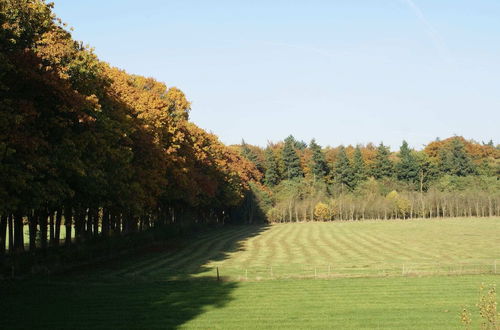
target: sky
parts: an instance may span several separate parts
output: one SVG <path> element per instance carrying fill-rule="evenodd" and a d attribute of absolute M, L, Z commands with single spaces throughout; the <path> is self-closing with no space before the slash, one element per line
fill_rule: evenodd
<path fill-rule="evenodd" d="M 373 142 L 383 142 L 395 151 L 404 139 L 417 150 L 434 139 L 459 135 L 479 141 L 500 143 L 500 0 L 382 0 L 240 1 L 98 0 L 55 0 L 55 13 L 74 28 L 73 37 L 95 48 L 96 54 L 103 60 L 132 73 L 153 77 L 171 87 L 175 86 L 183 90 L 192 104 L 190 119 L 201 127 L 216 134 L 224 143 L 235 144 L 244 139 L 247 143 L 264 146 L 270 141 L 276 142 L 291 134 L 296 138 L 308 142 L 313 138 L 324 147 Z"/>

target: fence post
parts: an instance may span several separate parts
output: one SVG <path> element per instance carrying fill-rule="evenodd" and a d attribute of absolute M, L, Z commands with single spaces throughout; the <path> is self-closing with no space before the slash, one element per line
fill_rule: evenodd
<path fill-rule="evenodd" d="M 217 275 L 217 281 L 220 281 L 219 270 L 218 266 L 216 267 Z"/>
<path fill-rule="evenodd" d="M 247 281 L 248 279 L 248 269 L 245 269 L 245 277 Z"/>

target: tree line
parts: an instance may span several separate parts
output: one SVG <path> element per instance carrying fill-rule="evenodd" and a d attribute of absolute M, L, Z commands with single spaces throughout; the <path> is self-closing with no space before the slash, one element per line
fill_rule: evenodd
<path fill-rule="evenodd" d="M 284 141 L 269 144 L 265 149 L 242 142 L 238 147 L 242 156 L 253 162 L 262 175 L 262 182 L 271 192 L 271 198 L 261 201 L 269 221 L 276 222 L 344 220 L 371 219 L 452 217 L 457 216 L 487 216 L 500 215 L 500 147 L 492 142 L 480 143 L 457 136 L 442 140 L 436 139 L 418 151 L 411 148 L 404 140 L 398 152 L 393 152 L 381 142 L 378 146 L 371 144 L 366 145 L 329 147 L 323 148 L 313 139 L 309 144 L 289 136 Z"/>
<path fill-rule="evenodd" d="M 222 144 L 215 135 L 208 133 L 189 121 L 190 104 L 181 90 L 166 85 L 154 79 L 130 74 L 98 59 L 91 48 L 73 39 L 69 27 L 53 14 L 53 4 L 40 0 L 0 0 L 0 257 L 6 253 L 6 240 L 12 253 L 22 253 L 27 245 L 30 251 L 73 244 L 99 237 L 118 236 L 173 224 L 192 223 L 220 223 L 243 220 L 250 222 L 255 212 L 250 205 L 252 190 L 261 190 L 261 174 L 254 165 L 235 150 Z M 24 241 L 25 223 L 29 229 L 29 242 Z M 66 233 L 64 243 L 61 239 L 63 229 Z"/>

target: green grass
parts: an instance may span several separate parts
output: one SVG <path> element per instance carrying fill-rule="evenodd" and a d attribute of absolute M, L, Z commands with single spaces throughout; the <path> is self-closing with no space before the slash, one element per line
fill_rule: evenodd
<path fill-rule="evenodd" d="M 230 227 L 201 234 L 188 241 L 179 250 L 147 253 L 76 273 L 29 281 L 0 281 L 0 329 L 48 328 L 53 329 L 101 329 L 208 328 L 212 329 L 253 328 L 311 328 L 460 329 L 459 314 L 462 305 L 474 306 L 481 283 L 497 284 L 499 277 L 493 273 L 493 260 L 500 259 L 500 218 L 479 219 L 464 219 L 281 224 L 261 227 L 255 226 Z M 224 281 L 216 282 L 214 267 L 218 267 Z M 441 265 L 437 272 L 421 265 Z M 475 272 L 482 274 L 445 276 L 436 274 L 461 274 Z M 462 265 L 478 265 L 468 269 Z M 401 271 L 404 264 L 406 274 Z"/>
<path fill-rule="evenodd" d="M 231 227 L 201 235 L 189 243 L 179 251 L 156 254 L 116 265 L 116 269 L 106 269 L 98 274 L 105 277 L 129 277 L 164 280 L 197 276 L 214 276 L 218 266 L 221 275 L 232 280 L 253 280 L 277 278 L 383 276 L 484 273 L 494 272 L 495 259 L 500 274 L 500 218 L 479 218 L 471 219 L 457 218 L 453 219 L 414 220 L 410 221 L 364 221 L 354 222 L 277 224 L 266 227 Z"/>
<path fill-rule="evenodd" d="M 200 280 L 165 282 L 132 282 L 120 281 L 115 283 L 75 282 L 27 282 L 4 285 L 1 289 L 0 312 L 0 328 L 5 329 L 168 329 L 173 328 L 200 329 L 261 329 L 266 328 L 285 329 L 298 328 L 302 329 L 319 328 L 359 329 L 366 328 L 395 329 L 460 329 L 459 313 L 463 304 L 472 307 L 477 300 L 479 284 L 498 282 L 498 276 L 488 275 L 469 275 L 465 276 L 455 276 L 380 278 L 345 278 L 326 280 L 281 280 L 246 282 L 221 282 Z M 478 313 L 474 311 L 476 325 Z"/>

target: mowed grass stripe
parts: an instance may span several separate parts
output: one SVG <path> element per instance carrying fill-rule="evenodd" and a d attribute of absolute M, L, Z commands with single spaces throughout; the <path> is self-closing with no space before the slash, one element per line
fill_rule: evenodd
<path fill-rule="evenodd" d="M 174 251 L 160 252 L 159 254 L 155 254 L 151 257 L 143 257 L 144 261 L 140 262 L 134 261 L 130 262 L 128 267 L 122 267 L 116 272 L 109 273 L 112 275 L 124 275 L 128 273 L 135 273 L 136 270 L 142 269 L 149 265 L 154 264 L 160 260 L 164 260 L 172 258 L 177 258 L 181 255 L 188 252 L 189 250 L 194 249 L 208 241 L 209 242 L 218 237 L 226 234 L 227 230 L 226 228 L 225 230 L 221 230 L 214 233 L 204 234 L 200 235 L 196 238 L 187 242 L 185 246 L 181 247 L 178 251 Z"/>
<path fill-rule="evenodd" d="M 223 243 L 224 242 L 231 239 L 238 235 L 238 229 L 232 229 L 234 230 L 224 232 L 224 234 L 214 237 L 210 240 L 206 240 L 201 244 L 194 244 L 184 249 L 179 253 L 170 257 L 156 262 L 141 270 L 141 274 L 146 275 L 150 275 L 153 273 L 163 272 L 169 274 L 173 272 L 184 273 L 187 271 L 181 266 L 191 264 L 191 266 L 195 265 L 195 261 L 201 258 L 208 258 L 210 254 L 214 253 L 214 250 L 218 251 Z M 196 264 L 198 266 L 202 265 Z"/>
<path fill-rule="evenodd" d="M 201 246 L 189 255 L 186 255 L 182 258 L 171 259 L 168 263 L 160 263 L 144 272 L 144 274 L 151 275 L 171 275 L 177 273 L 186 274 L 199 272 L 201 268 L 210 267 L 214 267 L 216 266 L 209 263 L 219 260 L 217 259 L 223 260 L 225 256 L 225 251 L 228 251 L 232 245 L 237 244 L 242 239 L 247 237 L 251 232 L 255 230 L 251 225 L 246 227 L 242 227 L 224 236 L 219 237 L 219 239 Z"/>
<path fill-rule="evenodd" d="M 458 267 L 462 263 L 475 263 L 483 265 L 481 271 L 493 270 L 493 259 L 500 259 L 500 249 L 497 244 L 500 233 L 500 218 L 480 219 L 459 219 L 446 220 L 378 221 L 315 223 L 298 223 L 276 224 L 266 227 L 242 226 L 230 227 L 205 233 L 190 241 L 182 249 L 152 255 L 141 260 L 130 260 L 123 263 L 122 267 L 98 272 L 100 276 L 135 277 L 166 279 L 165 276 L 186 275 L 193 275 L 208 271 L 218 265 L 227 276 L 244 274 L 246 270 L 253 274 L 265 273 L 265 278 L 274 276 L 270 266 L 275 268 L 274 275 L 289 277 L 314 275 L 314 268 L 319 267 L 317 271 L 324 275 L 328 265 L 340 275 L 345 276 L 351 275 L 402 274 L 402 264 L 411 266 L 411 272 L 437 270 L 436 265 L 445 265 L 444 271 L 456 263 Z M 473 251 L 466 256 L 462 255 L 463 251 Z"/>
<path fill-rule="evenodd" d="M 118 270 L 107 272 L 109 273 L 104 272 L 104 276 L 110 276 L 108 277 L 118 276 L 118 277 L 122 276 L 142 274 L 147 269 L 150 267 L 154 267 L 158 265 L 158 263 L 163 263 L 167 264 L 172 260 L 178 260 L 183 258 L 184 256 L 189 255 L 194 251 L 198 251 L 202 248 L 205 248 L 207 243 L 209 244 L 214 243 L 214 241 L 225 237 L 234 235 L 235 232 L 238 232 L 239 228 L 230 227 L 200 235 L 197 239 L 189 240 L 183 247 L 176 251 L 161 252 L 150 257 L 147 257 L 146 260 L 137 262 L 137 260 L 128 262 L 126 266 L 119 267 Z"/>

